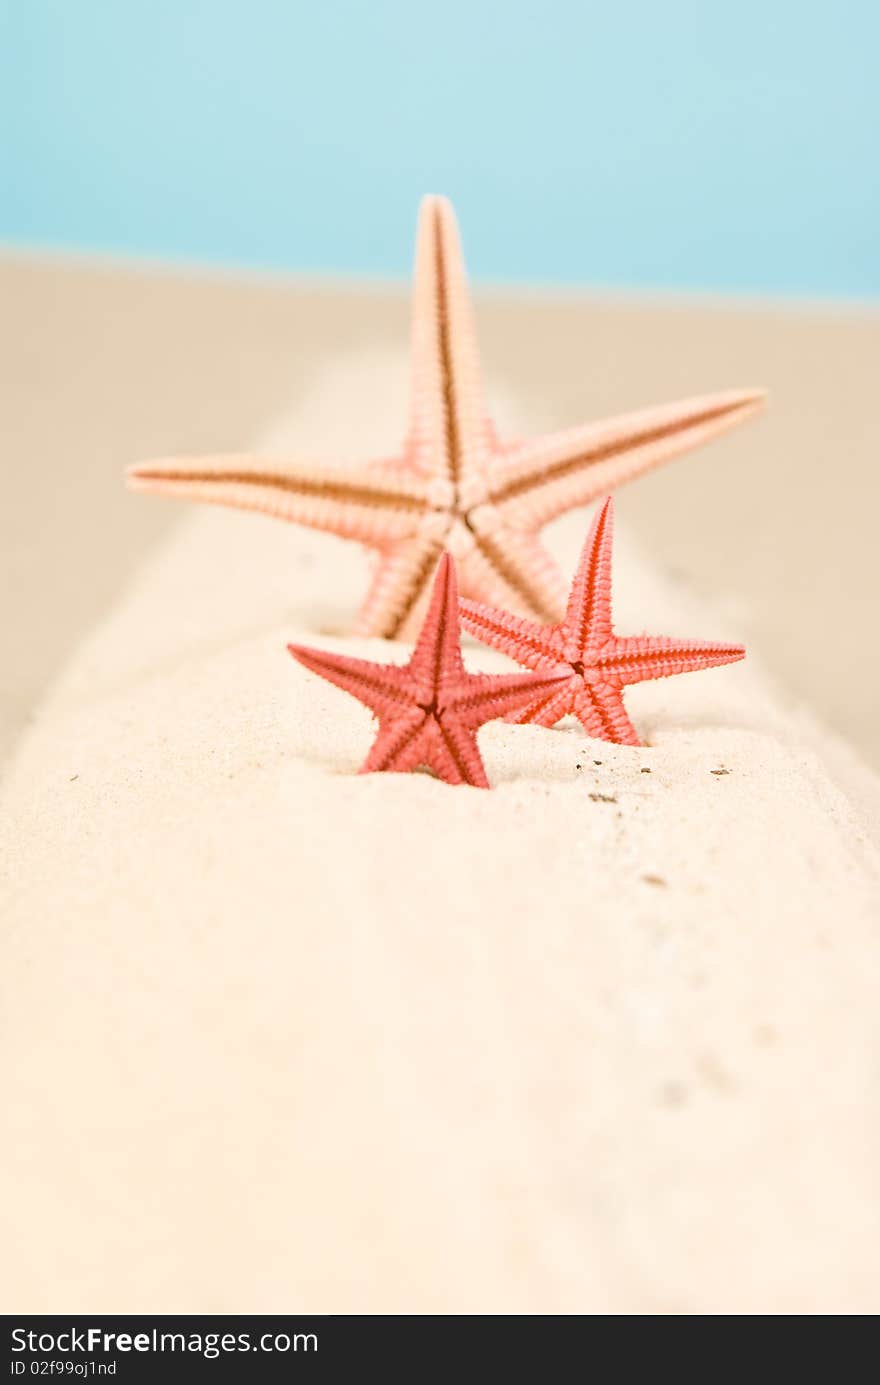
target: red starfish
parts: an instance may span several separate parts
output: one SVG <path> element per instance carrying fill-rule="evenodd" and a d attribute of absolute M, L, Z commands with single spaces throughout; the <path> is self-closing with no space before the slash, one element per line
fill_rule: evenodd
<path fill-rule="evenodd" d="M 469 601 L 461 601 L 461 621 L 468 631 L 528 668 L 549 675 L 555 672 L 562 680 L 507 719 L 551 727 L 568 713 L 576 716 L 590 736 L 631 745 L 641 744 L 624 708 L 623 689 L 630 684 L 737 661 L 745 656 L 744 646 L 701 642 L 656 636 L 617 637 L 612 629 L 611 590 L 613 503 L 609 497 L 595 517 L 581 555 L 562 622 L 551 626 L 537 624 L 503 611 Z"/>
<path fill-rule="evenodd" d="M 445 198 L 425 198 L 419 219 L 413 300 L 411 421 L 402 454 L 376 462 L 331 468 L 290 459 L 273 461 L 250 455 L 158 460 L 133 466 L 128 473 L 132 488 L 254 510 L 360 541 L 378 553 L 376 573 L 356 624 L 356 633 L 410 638 L 426 605 L 431 573 L 444 547 L 456 557 L 463 594 L 545 621 L 560 619 L 565 585 L 539 539 L 540 530 L 554 517 L 586 503 L 678 454 L 716 436 L 753 414 L 764 401 L 762 391 L 742 390 L 697 397 L 525 441 L 500 443 L 488 416 L 467 281 L 454 212 Z"/>
<path fill-rule="evenodd" d="M 468 674 L 461 658 L 455 567 L 448 553 L 441 557 L 432 589 L 429 608 L 412 656 L 406 666 L 386 665 L 290 644 L 289 651 L 300 663 L 350 693 L 368 706 L 379 720 L 379 732 L 361 771 L 408 771 L 424 765 L 448 783 L 489 788 L 475 733 L 485 722 L 506 717 L 559 681 L 557 675 L 541 679 L 535 673 L 506 675 Z"/>

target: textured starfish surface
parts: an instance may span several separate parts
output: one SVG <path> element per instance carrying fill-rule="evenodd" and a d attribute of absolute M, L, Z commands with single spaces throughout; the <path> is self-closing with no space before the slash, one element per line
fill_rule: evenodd
<path fill-rule="evenodd" d="M 738 661 L 746 655 L 743 646 L 652 636 L 620 637 L 613 632 L 611 602 L 613 503 L 609 497 L 595 517 L 581 555 L 562 622 L 552 625 L 539 625 L 507 612 L 469 601 L 460 603 L 461 622 L 469 632 L 528 668 L 547 675 L 558 674 L 561 680 L 507 719 L 550 727 L 569 713 L 577 717 L 590 736 L 625 744 L 641 744 L 624 708 L 623 689 L 630 684 Z"/>
<path fill-rule="evenodd" d="M 386 665 L 290 644 L 289 651 L 301 664 L 350 693 L 371 709 L 379 722 L 379 733 L 360 772 L 408 771 L 424 765 L 448 783 L 489 787 L 477 741 L 476 730 L 487 721 L 507 717 L 558 682 L 558 673 L 545 678 L 533 673 L 505 675 L 473 674 L 466 672 L 462 661 L 455 566 L 448 553 L 440 558 L 427 613 L 412 656 L 406 666 Z"/>
<path fill-rule="evenodd" d="M 333 467 L 244 455 L 161 460 L 135 465 L 128 474 L 132 488 L 254 510 L 353 539 L 376 550 L 379 562 L 355 627 L 356 633 L 396 637 L 414 632 L 427 600 L 431 573 L 443 548 L 455 555 L 462 592 L 468 597 L 502 605 L 542 621 L 558 620 L 564 605 L 564 583 L 537 535 L 557 515 L 588 502 L 654 466 L 725 431 L 754 412 L 764 400 L 762 391 L 746 390 L 697 397 L 525 441 L 501 443 L 496 437 L 485 403 L 471 306 L 454 212 L 446 199 L 428 196 L 422 203 L 417 240 L 413 304 L 411 421 L 401 455 L 371 463 Z"/>

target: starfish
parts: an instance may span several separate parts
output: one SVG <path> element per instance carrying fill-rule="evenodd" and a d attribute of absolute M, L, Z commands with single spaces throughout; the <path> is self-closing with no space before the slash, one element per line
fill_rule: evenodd
<path fill-rule="evenodd" d="M 764 393 L 753 389 L 696 397 L 524 441 L 499 442 L 485 404 L 472 310 L 454 211 L 447 200 L 433 195 L 422 201 L 417 238 L 413 300 L 411 421 L 401 455 L 376 462 L 329 467 L 292 460 L 272 461 L 248 454 L 148 461 L 128 469 L 131 488 L 253 510 L 359 541 L 379 554 L 372 582 L 355 626 L 355 633 L 396 638 L 416 630 L 437 558 L 444 548 L 455 555 L 464 596 L 503 605 L 543 622 L 558 620 L 563 607 L 564 583 L 537 535 L 549 521 L 746 419 L 763 404 Z"/>
<path fill-rule="evenodd" d="M 379 732 L 360 772 L 409 771 L 424 765 L 448 783 L 490 787 L 475 736 L 478 728 L 486 722 L 509 715 L 559 681 L 558 674 L 542 678 L 536 674 L 471 674 L 465 671 L 461 654 L 455 565 L 449 554 L 444 553 L 438 565 L 426 617 L 409 662 L 403 666 L 382 664 L 291 644 L 288 651 L 303 665 L 353 695 L 370 708 L 379 721 Z"/>
<path fill-rule="evenodd" d="M 630 684 L 738 661 L 745 656 L 744 646 L 652 636 L 620 637 L 613 632 L 611 605 L 613 502 L 609 496 L 596 515 L 582 551 L 563 620 L 552 626 L 536 624 L 510 613 L 466 600 L 460 606 L 462 624 L 470 633 L 526 667 L 546 675 L 558 674 L 561 680 L 507 719 L 550 727 L 569 713 L 577 717 L 589 736 L 636 746 L 641 743 L 623 705 L 623 689 Z"/>

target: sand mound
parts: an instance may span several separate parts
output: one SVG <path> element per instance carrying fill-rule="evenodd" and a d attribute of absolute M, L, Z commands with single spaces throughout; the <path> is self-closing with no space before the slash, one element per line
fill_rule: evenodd
<path fill-rule="evenodd" d="M 450 788 L 424 775 L 353 777 L 372 734 L 366 709 L 292 663 L 284 644 L 338 640 L 363 588 L 364 560 L 351 546 L 252 517 L 212 510 L 190 515 L 79 654 L 21 746 L 5 785 L 1 832 L 5 1058 L 0 1239 L 13 1250 L 1 1294 L 7 1311 L 418 1311 L 649 1313 L 867 1313 L 880 1309 L 877 1096 L 880 885 L 872 779 L 773 691 L 754 662 L 633 689 L 627 705 L 648 746 L 640 751 L 589 741 L 578 728 L 487 727 L 480 740 L 494 792 Z M 618 629 L 735 639 L 720 613 L 703 609 L 634 551 L 623 533 L 616 547 Z M 298 439 L 349 437 L 368 373 L 328 381 L 295 431 Z M 588 519 L 579 514 L 551 533 L 553 550 L 570 571 Z M 405 658 L 405 647 L 345 641 L 351 652 Z M 492 652 L 468 646 L 471 668 L 506 667 Z"/>

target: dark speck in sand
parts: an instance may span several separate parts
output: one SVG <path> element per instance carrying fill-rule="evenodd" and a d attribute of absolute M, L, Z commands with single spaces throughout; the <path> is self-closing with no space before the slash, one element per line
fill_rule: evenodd
<path fill-rule="evenodd" d="M 593 792 L 588 795 L 590 799 L 595 802 L 611 803 L 613 804 L 617 803 L 617 798 L 612 795 L 607 795 Z"/>
<path fill-rule="evenodd" d="M 69 782 L 73 782 L 79 778 L 79 774 L 74 774 L 76 775 L 71 776 L 69 780 Z"/>
<path fill-rule="evenodd" d="M 721 767 L 710 771 L 714 775 L 719 776 L 724 775 L 728 775 L 731 771 L 725 767 Z"/>
<path fill-rule="evenodd" d="M 652 772 L 650 767 L 641 767 L 640 773 L 645 774 L 649 774 Z"/>
<path fill-rule="evenodd" d="M 604 763 L 603 762 L 598 760 L 594 760 L 593 762 L 595 766 L 600 766 Z"/>
<path fill-rule="evenodd" d="M 654 886 L 665 887 L 668 882 L 661 876 L 654 874 L 645 874 L 641 877 L 644 882 Z"/>

